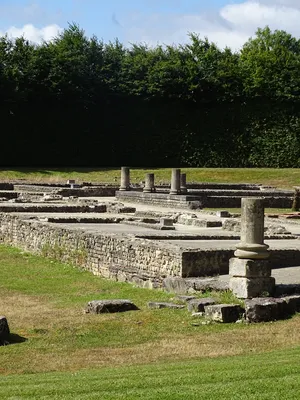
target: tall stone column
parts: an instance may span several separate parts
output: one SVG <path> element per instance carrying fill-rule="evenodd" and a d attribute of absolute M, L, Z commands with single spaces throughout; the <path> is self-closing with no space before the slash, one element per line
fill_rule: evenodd
<path fill-rule="evenodd" d="M 145 177 L 145 185 L 143 189 L 143 192 L 147 193 L 151 193 L 155 192 L 154 179 L 154 173 L 147 173 Z"/>
<path fill-rule="evenodd" d="M 241 211 L 241 241 L 236 245 L 235 258 L 229 259 L 229 276 L 230 274 L 229 287 L 238 298 L 248 298 L 271 295 L 274 290 L 275 284 L 275 279 L 271 277 L 271 266 L 268 260 L 269 256 L 268 247 L 264 242 L 264 200 L 259 198 L 247 198 L 242 198 Z"/>
<path fill-rule="evenodd" d="M 251 259 L 265 259 L 269 257 L 269 253 L 267 250 L 269 246 L 264 243 L 264 206 L 263 199 L 250 197 L 248 198 L 242 198 L 241 205 L 241 242 L 236 246 L 237 248 L 234 254 L 236 257 L 244 259 L 250 258 Z"/>
<path fill-rule="evenodd" d="M 180 192 L 183 194 L 187 193 L 186 178 L 186 173 L 181 173 L 180 178 Z"/>
<path fill-rule="evenodd" d="M 121 191 L 125 191 L 130 190 L 130 171 L 129 167 L 121 167 L 121 182 L 119 190 Z"/>
<path fill-rule="evenodd" d="M 179 169 L 173 168 L 172 171 L 171 181 L 171 185 L 170 194 L 180 194 L 180 180 L 181 170 Z"/>

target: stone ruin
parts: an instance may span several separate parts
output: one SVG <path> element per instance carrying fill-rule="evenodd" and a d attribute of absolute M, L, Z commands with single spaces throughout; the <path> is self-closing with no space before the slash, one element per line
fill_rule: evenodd
<path fill-rule="evenodd" d="M 300 282 L 279 281 L 275 286 L 276 270 L 300 265 L 299 237 L 300 233 L 299 213 L 264 216 L 264 206 L 291 207 L 294 193 L 258 185 L 187 183 L 186 176 L 179 168 L 173 169 L 170 184 L 155 184 L 155 173 L 146 173 L 144 184 L 133 186 L 130 181 L 130 168 L 121 167 L 121 184 L 78 184 L 73 179 L 59 185 L 18 183 L 0 184 L 0 240 L 32 252 L 52 257 L 78 265 L 97 275 L 118 281 L 126 281 L 142 287 L 164 289 L 180 296 L 186 307 L 195 314 L 206 315 L 208 320 L 232 322 L 236 319 L 254 321 L 278 319 L 299 310 Z M 245 306 L 216 304 L 215 300 L 206 300 L 194 298 L 201 292 L 209 290 L 228 290 L 232 290 L 237 297 L 245 300 Z M 182 304 L 152 302 L 150 308 L 182 308 Z M 242 215 L 235 215 L 222 208 L 242 206 Z M 219 211 L 206 211 L 204 207 L 214 207 L 218 205 Z"/>
<path fill-rule="evenodd" d="M 170 185 L 159 185 L 155 186 L 155 178 L 153 173 L 147 173 L 145 177 L 145 183 L 142 187 L 131 184 L 130 179 L 130 167 L 121 167 L 121 181 L 119 189 L 116 193 L 116 197 L 121 201 L 131 201 L 145 204 L 192 209 L 211 208 L 232 208 L 241 207 L 241 197 L 255 197 L 264 198 L 264 203 L 265 207 L 287 208 L 291 208 L 295 197 L 295 191 L 287 190 L 279 190 L 273 187 L 267 187 L 262 185 L 246 184 L 194 183 L 187 184 L 186 177 L 186 173 L 182 173 L 181 169 L 175 168 L 172 169 Z"/>

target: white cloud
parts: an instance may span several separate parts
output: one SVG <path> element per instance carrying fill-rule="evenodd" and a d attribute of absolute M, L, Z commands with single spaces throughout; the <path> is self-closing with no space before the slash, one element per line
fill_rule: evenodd
<path fill-rule="evenodd" d="M 0 36 L 7 34 L 9 37 L 14 38 L 20 37 L 22 36 L 31 42 L 40 43 L 43 41 L 50 41 L 59 34 L 62 30 L 62 28 L 55 24 L 49 25 L 42 28 L 38 28 L 31 24 L 25 24 L 22 28 L 18 28 L 14 26 L 11 27 L 4 32 L 0 32 Z"/>
<path fill-rule="evenodd" d="M 286 31 L 296 37 L 300 37 L 300 0 L 246 0 L 242 3 L 231 3 L 216 11 L 202 12 L 195 14 L 178 15 L 174 14 L 166 15 L 154 14 L 150 16 L 138 14 L 128 16 L 122 23 L 125 28 L 124 34 L 126 42 L 145 42 L 150 45 L 163 44 L 184 43 L 188 41 L 188 32 L 198 33 L 201 38 L 208 37 L 209 41 L 215 42 L 219 47 L 223 48 L 227 46 L 235 50 L 239 50 L 248 39 L 255 34 L 257 28 L 264 28 L 267 24 L 273 30 L 277 29 Z"/>

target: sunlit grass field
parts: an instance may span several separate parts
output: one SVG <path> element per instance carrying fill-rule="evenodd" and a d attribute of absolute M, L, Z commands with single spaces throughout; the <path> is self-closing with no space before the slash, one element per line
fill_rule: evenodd
<path fill-rule="evenodd" d="M 94 276 L 90 273 L 56 261 L 32 255 L 14 248 L 0 245 L 0 314 L 7 317 L 15 343 L 0 347 L 0 399 L 230 399 L 297 399 L 300 393 L 299 363 L 300 349 L 300 318 L 298 314 L 289 320 L 262 324 L 221 324 L 203 325 L 185 309 L 181 310 L 162 309 L 156 310 L 148 308 L 148 301 L 172 301 L 173 295 L 163 292 L 138 288 L 126 283 L 117 283 Z M 132 300 L 141 310 L 115 314 L 84 314 L 84 308 L 89 300 L 119 298 Z M 221 294 L 220 301 L 232 301 L 230 293 Z"/>
<path fill-rule="evenodd" d="M 283 169 L 259 168 L 182 168 L 182 172 L 187 173 L 187 182 L 252 183 L 274 186 L 281 188 L 289 188 L 300 185 L 300 169 Z M 70 168 L 39 168 L 10 168 L 0 169 L 0 181 L 25 179 L 34 182 L 50 182 L 55 183 L 64 182 L 68 179 L 74 179 L 80 182 L 85 182 L 98 183 L 102 182 L 111 183 L 119 182 L 120 176 L 120 168 L 107 169 L 87 168 Z M 149 168 L 145 169 L 135 168 L 131 168 L 131 182 L 137 183 L 145 179 L 145 173 L 154 172 L 156 182 L 166 183 L 170 182 L 171 174 L 171 169 Z"/>

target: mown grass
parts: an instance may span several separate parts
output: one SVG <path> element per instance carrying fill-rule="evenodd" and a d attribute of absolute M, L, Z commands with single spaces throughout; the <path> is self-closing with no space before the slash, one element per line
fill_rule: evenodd
<path fill-rule="evenodd" d="M 148 301 L 170 301 L 173 296 L 164 292 L 137 288 L 125 283 L 117 283 L 96 277 L 87 272 L 53 260 L 35 256 L 19 250 L 0 245 L 0 315 L 6 315 L 16 344 L 0 347 L 0 398 L 7 399 L 91 399 L 95 398 L 108 399 L 167 399 L 198 398 L 275 399 L 275 392 L 281 398 L 293 398 L 292 394 L 299 390 L 298 365 L 300 338 L 300 315 L 288 320 L 262 324 L 237 324 L 193 325 L 201 320 L 193 318 L 187 310 L 150 310 L 147 305 Z M 83 311 L 89 299 L 129 298 L 138 306 L 141 310 L 115 314 L 86 315 Z M 222 301 L 232 302 L 232 296 L 228 292 L 223 294 Z"/>
<path fill-rule="evenodd" d="M 159 399 L 166 400 L 198 399 L 213 400 L 223 399 L 234 400 L 257 400 L 298 399 L 300 392 L 300 366 L 299 361 L 300 347 L 284 351 L 276 351 L 267 353 L 244 356 L 226 357 L 214 359 L 196 360 L 172 363 L 160 363 L 153 365 L 107 368 L 96 370 L 81 371 L 73 373 L 55 373 L 2 377 L 0 381 L 0 393 L 1 399 L 51 399 L 55 400 L 92 399 L 101 399 L 105 400 L 126 399 L 131 400 L 140 399 L 155 400 Z"/>
<path fill-rule="evenodd" d="M 187 173 L 187 182 L 207 182 L 240 183 L 254 183 L 275 186 L 279 188 L 291 188 L 300 184 L 300 169 L 296 169 L 254 168 L 182 168 L 182 172 Z M 6 168 L 0 170 L 0 181 L 23 179 L 35 182 L 50 182 L 55 183 L 64 182 L 68 179 L 75 179 L 79 182 L 90 182 L 94 183 L 98 182 L 115 183 L 120 181 L 120 168 L 70 168 L 54 168 L 50 169 L 42 168 Z M 170 183 L 171 169 L 151 168 L 144 169 L 140 168 L 131 168 L 131 182 L 137 183 L 145 179 L 145 174 L 149 172 L 155 172 L 155 182 Z"/>

